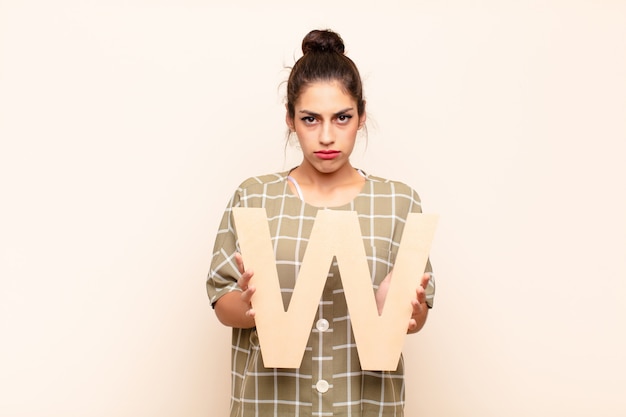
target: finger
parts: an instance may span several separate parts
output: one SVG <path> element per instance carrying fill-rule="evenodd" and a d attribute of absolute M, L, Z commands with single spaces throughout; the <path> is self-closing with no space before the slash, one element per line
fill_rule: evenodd
<path fill-rule="evenodd" d="M 256 313 L 255 310 L 251 308 L 252 309 L 247 310 L 245 314 L 247 314 L 245 315 L 251 318 L 255 318 Z"/>
<path fill-rule="evenodd" d="M 248 288 L 241 293 L 241 299 L 246 303 L 250 303 L 253 296 L 256 290 L 257 289 L 253 286 L 249 286 Z"/>
<path fill-rule="evenodd" d="M 415 319 L 411 318 L 409 321 L 408 329 L 406 330 L 410 333 L 413 332 L 417 329 L 417 323 Z"/>
<path fill-rule="evenodd" d="M 253 271 L 245 271 L 241 276 L 238 281 L 237 283 L 240 288 L 244 291 L 248 290 L 250 281 L 254 274 Z"/>
<path fill-rule="evenodd" d="M 425 301 L 426 300 L 421 301 L 418 299 L 414 299 L 411 303 L 413 308 L 412 313 L 412 317 L 415 317 L 420 315 L 423 313 L 424 309 L 427 309 L 427 305 Z"/>
<path fill-rule="evenodd" d="M 422 277 L 421 279 L 420 286 L 425 289 L 427 288 L 429 282 L 431 277 L 431 273 L 425 273 Z"/>
<path fill-rule="evenodd" d="M 243 274 L 245 270 L 243 260 L 241 254 L 237 252 L 236 254 L 235 252 L 235 259 L 238 269 L 241 274 Z"/>
<path fill-rule="evenodd" d="M 425 303 L 426 301 L 426 293 L 424 288 L 420 286 L 416 290 L 416 299 L 419 304 Z"/>

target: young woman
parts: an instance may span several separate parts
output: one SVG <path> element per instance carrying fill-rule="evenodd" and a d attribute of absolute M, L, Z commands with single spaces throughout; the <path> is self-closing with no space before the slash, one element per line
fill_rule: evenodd
<path fill-rule="evenodd" d="M 395 372 L 363 371 L 360 367 L 346 303 L 336 262 L 331 265 L 300 369 L 269 369 L 263 367 L 250 300 L 256 289 L 248 284 L 254 272 L 245 269 L 239 250 L 231 207 L 262 207 L 266 210 L 276 258 L 276 264 L 285 305 L 289 303 L 317 210 L 324 209 L 357 211 L 379 310 L 383 305 L 405 220 L 410 212 L 421 212 L 419 197 L 411 188 L 401 183 L 373 176 L 353 167 L 349 160 L 359 130 L 364 128 L 366 116 L 361 80 L 357 67 L 344 53 L 344 44 L 339 35 L 331 31 L 314 30 L 305 36 L 302 46 L 303 55 L 295 64 L 288 78 L 286 124 L 297 136 L 303 155 L 301 164 L 289 171 L 251 178 L 243 182 L 233 195 L 224 214 L 216 239 L 207 286 L 209 296 L 218 318 L 223 324 L 232 328 L 232 366 L 231 417 L 266 416 L 397 416 L 403 416 L 405 390 L 402 358 Z M 434 293 L 433 275 L 428 272 L 422 278 L 412 303 L 413 315 L 406 327 L 409 334 L 419 331 L 425 323 Z"/>

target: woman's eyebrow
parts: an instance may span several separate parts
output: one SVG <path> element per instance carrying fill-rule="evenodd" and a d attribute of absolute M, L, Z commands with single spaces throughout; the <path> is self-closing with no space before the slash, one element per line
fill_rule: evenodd
<path fill-rule="evenodd" d="M 321 116 L 320 114 L 309 110 L 303 109 L 298 112 L 300 113 L 306 114 L 308 115 L 317 117 Z M 341 110 L 333 114 L 336 115 L 334 116 L 339 115 L 351 111 L 355 109 L 353 107 L 349 107 Z"/>
<path fill-rule="evenodd" d="M 304 109 L 301 110 L 298 112 L 301 113 L 312 116 L 318 117 L 321 115 L 315 112 Z"/>

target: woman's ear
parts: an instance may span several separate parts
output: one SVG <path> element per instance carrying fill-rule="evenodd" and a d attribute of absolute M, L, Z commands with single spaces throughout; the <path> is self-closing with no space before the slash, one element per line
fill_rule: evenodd
<path fill-rule="evenodd" d="M 365 109 L 366 107 L 366 103 L 364 99 L 363 104 L 363 112 L 359 117 L 359 129 L 363 128 L 364 124 L 365 125 L 367 117 L 367 113 Z"/>
<path fill-rule="evenodd" d="M 285 121 L 291 133 L 295 131 L 295 126 L 294 121 L 292 117 L 290 117 L 289 112 L 286 105 Z"/>

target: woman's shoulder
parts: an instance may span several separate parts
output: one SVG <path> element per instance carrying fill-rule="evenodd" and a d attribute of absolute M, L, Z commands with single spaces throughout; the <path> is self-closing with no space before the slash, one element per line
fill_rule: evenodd
<path fill-rule="evenodd" d="M 267 201 L 279 199 L 284 195 L 285 189 L 285 182 L 288 172 L 276 172 L 278 173 L 267 174 L 250 177 L 241 182 L 232 196 L 229 204 L 230 206 L 261 207 L 265 205 Z"/>
<path fill-rule="evenodd" d="M 276 172 L 278 173 L 273 173 L 250 177 L 246 179 L 239 185 L 238 190 L 241 191 L 247 191 L 257 189 L 262 189 L 268 186 L 275 184 L 282 184 L 285 180 L 289 172 Z"/>
<path fill-rule="evenodd" d="M 381 177 L 369 174 L 366 174 L 366 178 L 371 182 L 375 193 L 379 193 L 392 194 L 400 196 L 409 196 L 412 198 L 417 198 L 417 194 L 415 190 L 404 182 L 396 180 Z"/>

